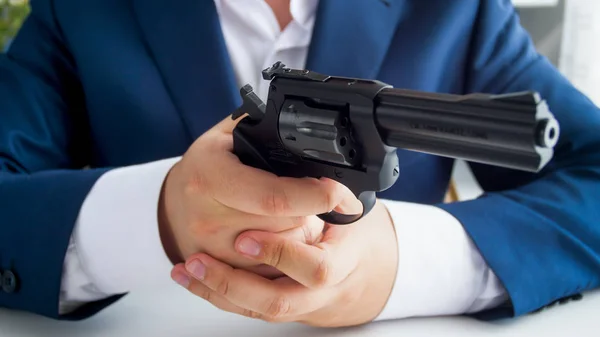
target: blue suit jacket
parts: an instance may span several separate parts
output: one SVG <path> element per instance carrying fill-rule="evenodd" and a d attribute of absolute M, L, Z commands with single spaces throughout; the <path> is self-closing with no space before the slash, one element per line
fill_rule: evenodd
<path fill-rule="evenodd" d="M 0 270 L 15 272 L 18 289 L 11 293 L 0 292 L 0 306 L 58 317 L 58 301 L 63 261 L 73 226 L 83 201 L 98 177 L 112 168 L 182 155 L 193 140 L 234 110 L 239 103 L 238 90 L 223 39 L 213 1 L 183 0 L 175 2 L 164 0 L 32 0 L 32 12 L 7 54 L 0 58 Z M 460 220 L 510 295 L 510 305 L 490 311 L 488 317 L 518 316 L 535 310 L 561 298 L 599 286 L 600 272 L 600 110 L 570 84 L 548 61 L 536 53 L 509 0 L 452 1 L 444 0 L 321 0 L 307 68 L 327 74 L 376 79 L 400 88 L 459 94 L 476 92 L 499 93 L 536 89 L 545 97 L 563 129 L 554 161 L 538 175 L 479 165 L 470 165 L 487 194 L 476 200 L 445 205 L 441 204 L 451 176 L 452 159 L 399 150 L 402 173 L 397 184 L 379 197 L 438 205 Z M 89 305 L 66 318 L 74 319 L 88 317 L 120 297 L 115 297 Z"/>

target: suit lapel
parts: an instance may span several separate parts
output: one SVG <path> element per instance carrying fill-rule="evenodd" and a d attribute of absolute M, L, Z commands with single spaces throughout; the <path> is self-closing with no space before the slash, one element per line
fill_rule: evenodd
<path fill-rule="evenodd" d="M 239 92 L 221 29 L 217 11 L 213 0 L 180 0 L 175 3 L 167 0 L 133 0 L 135 13 L 150 52 L 155 60 L 176 107 L 184 120 L 192 140 L 199 136 L 233 111 L 240 103 Z M 405 0 L 320 0 L 319 8 L 306 68 L 327 74 L 371 79 L 376 77 L 389 47 L 405 5 Z"/>
<path fill-rule="evenodd" d="M 314 32 L 306 68 L 330 75 L 374 79 L 377 75 L 393 38 L 397 25 L 403 14 L 407 13 L 405 0 L 320 0 Z"/>
<path fill-rule="evenodd" d="M 182 117 L 192 140 L 196 138 L 231 113 L 239 103 L 239 91 L 235 82 L 235 78 L 222 33 L 216 8 L 213 0 L 180 0 L 175 2 L 166 0 L 133 0 L 135 13 L 150 52 L 153 56 L 175 105 Z"/>

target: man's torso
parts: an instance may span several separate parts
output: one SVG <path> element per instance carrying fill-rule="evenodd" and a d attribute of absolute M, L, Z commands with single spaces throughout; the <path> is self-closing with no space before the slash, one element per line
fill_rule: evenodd
<path fill-rule="evenodd" d="M 186 0 L 175 3 L 164 0 L 95 0 L 85 1 L 57 0 L 55 6 L 56 18 L 79 78 L 86 102 L 85 111 L 78 112 L 86 115 L 88 124 L 79 126 L 87 129 L 91 139 L 92 167 L 129 165 L 182 155 L 193 141 L 214 124 L 228 115 L 239 103 L 239 88 L 220 27 L 218 15 L 213 1 Z M 477 10 L 477 1 L 453 2 L 442 0 L 416 1 L 403 0 L 391 1 L 327 1 L 320 4 L 306 64 L 306 68 L 326 74 L 377 79 L 399 88 L 448 93 L 464 93 L 470 46 Z M 399 149 L 400 177 L 395 186 L 379 196 L 388 198 L 426 203 L 441 202 L 446 192 L 452 167 L 452 160 Z"/>

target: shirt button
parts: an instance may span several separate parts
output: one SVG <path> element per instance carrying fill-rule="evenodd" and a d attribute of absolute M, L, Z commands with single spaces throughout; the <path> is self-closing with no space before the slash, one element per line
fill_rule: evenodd
<path fill-rule="evenodd" d="M 9 270 L 4 272 L 1 279 L 2 289 L 5 292 L 10 294 L 16 291 L 17 287 L 18 284 L 16 275 L 11 271 Z"/>

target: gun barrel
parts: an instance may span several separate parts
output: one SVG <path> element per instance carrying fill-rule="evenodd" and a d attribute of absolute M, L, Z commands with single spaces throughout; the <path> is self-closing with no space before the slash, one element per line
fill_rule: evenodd
<path fill-rule="evenodd" d="M 534 92 L 525 92 L 503 95 L 472 94 L 464 96 L 418 92 L 392 88 L 384 88 L 377 96 L 375 114 L 376 124 L 384 143 L 389 146 L 481 163 L 534 172 L 541 170 L 553 157 L 553 148 L 559 139 L 559 127 L 544 101 Z"/>

